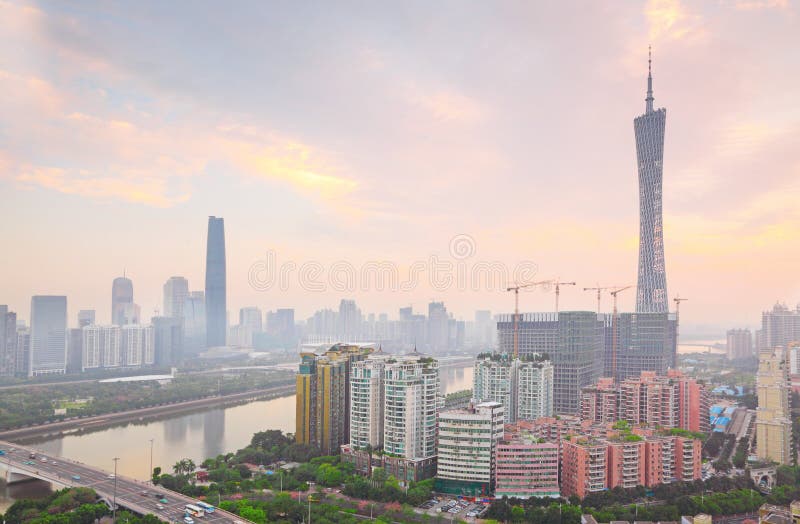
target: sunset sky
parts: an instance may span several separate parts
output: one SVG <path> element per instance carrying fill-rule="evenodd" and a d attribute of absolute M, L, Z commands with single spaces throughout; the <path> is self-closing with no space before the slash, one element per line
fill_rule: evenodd
<path fill-rule="evenodd" d="M 537 265 L 536 277 L 578 281 L 578 286 L 561 290 L 562 309 L 595 309 L 595 297 L 582 286 L 636 284 L 638 205 L 633 119 L 644 111 L 648 45 L 652 45 L 655 105 L 667 108 L 664 172 L 665 248 L 669 295 L 689 297 L 681 307 L 683 329 L 698 331 L 757 325 L 761 312 L 779 300 L 795 306 L 800 295 L 800 5 L 787 0 L 548 2 L 460 1 L 380 2 L 23 2 L 0 0 L 0 300 L 28 321 L 32 294 L 67 294 L 71 325 L 80 308 L 97 308 L 100 322 L 109 322 L 111 281 L 125 271 L 134 281 L 135 300 L 147 318 L 161 303 L 162 284 L 171 274 L 188 277 L 191 289 L 203 289 L 207 215 L 225 217 L 228 257 L 228 304 L 232 321 L 242 306 L 295 307 L 299 319 L 353 297 L 365 312 L 387 312 L 393 319 L 406 304 L 425 312 L 430 299 L 443 300 L 457 318 L 472 319 L 474 309 L 512 310 L 513 297 L 497 289 L 456 285 L 440 290 L 425 283 L 395 293 L 362 285 L 354 292 L 306 290 L 293 274 L 286 289 L 255 290 L 248 282 L 249 270 L 272 250 L 279 264 L 317 262 L 328 270 L 334 262 L 392 262 L 402 272 L 433 255 L 452 261 L 451 238 L 473 242 L 461 265 L 495 262 L 511 267 L 523 260 Z M 522 310 L 552 310 L 553 292 L 541 290 L 521 295 Z M 620 293 L 620 308 L 633 309 L 635 291 Z"/>

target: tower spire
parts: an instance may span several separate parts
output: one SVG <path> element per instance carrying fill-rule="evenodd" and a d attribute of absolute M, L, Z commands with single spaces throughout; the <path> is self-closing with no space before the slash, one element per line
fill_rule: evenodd
<path fill-rule="evenodd" d="M 651 61 L 651 46 L 648 46 L 648 79 L 647 88 L 646 109 L 646 113 L 653 113 L 653 100 L 654 102 L 652 86 Z"/>

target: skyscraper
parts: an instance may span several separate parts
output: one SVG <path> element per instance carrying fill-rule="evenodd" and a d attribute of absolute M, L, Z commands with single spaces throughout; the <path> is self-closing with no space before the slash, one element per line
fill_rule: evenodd
<path fill-rule="evenodd" d="M 0 376 L 14 376 L 16 367 L 17 338 L 16 313 L 8 311 L 8 306 L 4 305 L 0 305 Z"/>
<path fill-rule="evenodd" d="M 111 323 L 117 325 L 124 325 L 128 323 L 138 323 L 138 314 L 136 320 L 132 322 L 135 311 L 135 305 L 133 302 L 133 286 L 131 280 L 124 276 L 115 278 L 112 285 L 112 294 Z"/>
<path fill-rule="evenodd" d="M 226 284 L 226 264 L 224 226 L 224 219 L 210 216 L 208 222 L 207 250 L 205 284 L 206 332 L 207 347 L 226 346 L 227 323 Z"/>
<path fill-rule="evenodd" d="M 188 280 L 180 276 L 174 276 L 169 278 L 163 287 L 163 316 L 177 318 L 179 319 L 183 317 L 183 307 L 186 299 L 189 295 Z"/>
<path fill-rule="evenodd" d="M 756 412 L 756 453 L 759 458 L 781 464 L 790 464 L 792 459 L 791 455 L 792 441 L 788 364 L 784 347 L 777 347 L 771 350 L 762 350 L 759 354 L 759 366 L 757 374 L 757 384 L 758 406 Z"/>
<path fill-rule="evenodd" d="M 185 300 L 183 310 L 183 320 L 184 338 L 183 343 L 184 353 L 188 355 L 200 353 L 206 347 L 206 317 L 205 296 L 203 291 L 192 291 Z"/>
<path fill-rule="evenodd" d="M 67 296 L 33 296 L 31 302 L 30 352 L 28 370 L 28 376 L 33 376 L 49 374 L 64 374 L 66 369 L 67 343 Z"/>
<path fill-rule="evenodd" d="M 96 318 L 96 314 L 95 310 L 91 309 L 92 310 L 79 310 L 78 315 L 78 327 L 82 328 L 86 326 L 95 324 Z"/>
<path fill-rule="evenodd" d="M 640 203 L 640 229 L 637 298 L 636 312 L 644 313 L 667 313 L 668 305 L 663 237 L 662 189 L 664 139 L 666 112 L 665 108 L 654 109 L 650 59 L 648 59 L 648 84 L 645 113 L 634 119 L 634 126 L 636 142 Z"/>

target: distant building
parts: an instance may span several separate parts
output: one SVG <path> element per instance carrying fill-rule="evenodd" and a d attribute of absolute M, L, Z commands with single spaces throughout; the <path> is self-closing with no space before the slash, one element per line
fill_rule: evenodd
<path fill-rule="evenodd" d="M 31 304 L 30 352 L 28 373 L 29 377 L 51 374 L 64 374 L 66 370 L 67 342 L 67 298 L 63 296 L 33 296 Z"/>
<path fill-rule="evenodd" d="M 121 328 L 115 325 L 107 326 L 99 326 L 94 324 L 82 328 L 82 370 L 101 368 L 115 368 L 121 366 L 121 351 L 122 337 Z"/>
<path fill-rule="evenodd" d="M 518 328 L 519 332 L 519 355 L 546 354 L 552 362 L 554 371 L 553 386 L 553 404 L 555 413 L 561 415 L 577 414 L 580 410 L 581 390 L 597 382 L 603 370 L 603 327 L 596 312 L 573 311 L 554 313 L 527 313 L 521 314 Z M 513 354 L 514 315 L 498 315 L 497 327 L 498 339 L 498 351 L 502 353 Z"/>
<path fill-rule="evenodd" d="M 14 376 L 16 372 L 17 340 L 17 317 L 15 312 L 10 312 L 7 305 L 0 305 L 0 376 Z"/>
<path fill-rule="evenodd" d="M 551 362 L 539 354 L 528 355 L 515 359 L 507 354 L 491 353 L 484 353 L 477 356 L 473 377 L 473 399 L 477 402 L 495 401 L 503 405 L 507 424 L 520 419 L 530 420 L 553 415 L 553 367 Z"/>
<path fill-rule="evenodd" d="M 727 342 L 726 346 L 727 354 L 727 358 L 730 360 L 749 357 L 753 356 L 753 338 L 749 329 L 732 329 L 727 331 Z"/>
<path fill-rule="evenodd" d="M 182 322 L 180 318 L 165 316 L 153 317 L 151 321 L 154 333 L 154 361 L 155 365 L 164 367 L 177 365 L 182 360 L 183 352 L 183 335 Z"/>
<path fill-rule="evenodd" d="M 253 347 L 253 339 L 254 335 L 263 331 L 263 319 L 261 310 L 256 307 L 246 307 L 239 310 L 239 323 L 237 327 L 237 338 L 234 342 L 240 346 L 249 347 Z"/>
<path fill-rule="evenodd" d="M 20 376 L 24 376 L 28 375 L 30 366 L 30 329 L 25 327 L 18 327 L 17 332 L 15 365 L 16 375 Z"/>
<path fill-rule="evenodd" d="M 285 348 L 294 347 L 297 343 L 297 335 L 295 329 L 294 309 L 290 308 L 281 308 L 274 311 L 268 312 L 266 318 L 266 332 L 274 338 L 276 342 Z M 328 330 L 335 324 L 335 320 L 330 320 L 327 323 L 322 321 L 322 324 L 327 324 L 327 328 L 323 326 L 322 331 Z M 332 311 L 326 310 L 332 313 Z"/>
<path fill-rule="evenodd" d="M 224 225 L 224 219 L 210 216 L 208 220 L 207 250 L 206 263 L 205 288 L 206 334 L 206 347 L 217 347 L 226 345 L 227 324 L 226 281 L 226 259 Z"/>
<path fill-rule="evenodd" d="M 188 280 L 181 276 L 172 276 L 166 282 L 163 287 L 163 316 L 183 319 L 183 310 L 186 299 L 189 295 Z"/>
<path fill-rule="evenodd" d="M 767 350 L 771 350 L 777 347 L 788 347 L 791 342 L 800 342 L 800 305 L 791 311 L 785 304 L 776 303 L 772 310 L 763 312 L 762 317 L 762 327 L 758 339 L 757 351 Z"/>
<path fill-rule="evenodd" d="M 121 349 L 122 361 L 121 365 L 125 367 L 139 367 L 153 364 L 155 359 L 154 342 L 154 331 L 152 326 L 132 325 L 126 325 L 121 327 Z"/>
<path fill-rule="evenodd" d="M 604 376 L 613 377 L 620 381 L 632 377 L 637 377 L 644 371 L 653 371 L 660 375 L 666 374 L 667 370 L 676 366 L 677 350 L 677 319 L 674 313 L 618 313 L 615 323 L 612 315 L 603 315 L 604 333 Z M 616 330 L 616 339 L 613 337 Z"/>
<path fill-rule="evenodd" d="M 82 337 L 82 328 L 73 328 L 68 330 L 69 333 L 68 338 L 67 359 L 66 372 L 72 374 L 81 372 L 83 368 L 82 365 L 83 348 Z"/>
<path fill-rule="evenodd" d="M 96 320 L 96 314 L 95 310 L 91 309 L 92 310 L 79 310 L 78 315 L 78 327 L 81 328 L 86 327 L 84 326 L 95 324 Z"/>
<path fill-rule="evenodd" d="M 497 402 L 486 402 L 464 409 L 443 411 L 439 414 L 437 470 L 435 488 L 437 492 L 471 496 L 489 496 L 494 490 L 495 484 L 497 448 L 504 436 L 503 430 L 505 417 L 503 405 Z"/>
<path fill-rule="evenodd" d="M 756 454 L 760 459 L 776 462 L 780 464 L 790 464 L 792 459 L 791 454 L 791 424 L 788 367 L 785 349 L 780 346 L 772 350 L 762 350 L 759 355 L 759 366 L 756 379 L 758 402 L 756 413 Z"/>
<path fill-rule="evenodd" d="M 430 302 L 428 308 L 428 332 L 427 347 L 433 353 L 442 353 L 450 349 L 449 338 L 449 318 L 446 307 L 443 302 Z"/>
<path fill-rule="evenodd" d="M 505 496 L 524 499 L 535 497 L 545 497 L 556 498 L 560 497 L 559 478 L 559 448 L 557 444 L 550 442 L 540 442 L 535 439 L 527 438 L 516 438 L 501 443 L 497 446 L 496 467 L 496 478 L 495 497 L 500 498 Z"/>
<path fill-rule="evenodd" d="M 184 303 L 183 314 L 184 344 L 184 355 L 196 355 L 205 350 L 206 344 L 206 320 L 205 295 L 203 291 L 194 291 L 189 294 Z"/>
<path fill-rule="evenodd" d="M 139 307 L 134 303 L 133 286 L 132 281 L 128 278 L 124 276 L 115 278 L 112 285 L 112 294 L 111 323 L 120 326 L 131 323 L 139 323 L 140 317 Z"/>

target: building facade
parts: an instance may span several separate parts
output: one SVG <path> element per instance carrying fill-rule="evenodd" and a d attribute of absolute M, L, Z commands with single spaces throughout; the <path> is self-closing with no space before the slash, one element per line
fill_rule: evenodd
<path fill-rule="evenodd" d="M 67 296 L 33 296 L 31 302 L 30 349 L 28 363 L 28 377 L 50 374 L 64 374 L 66 370 L 67 348 Z"/>
<path fill-rule="evenodd" d="M 756 413 L 756 453 L 759 458 L 783 464 L 790 464 L 792 459 L 791 454 L 791 425 L 788 366 L 788 361 L 785 350 L 782 346 L 769 350 L 762 350 L 759 354 L 759 366 L 756 379 L 758 402 Z"/>
<path fill-rule="evenodd" d="M 16 372 L 17 338 L 17 320 L 16 313 L 8 311 L 8 306 L 4 305 L 0 305 L 0 376 L 14 376 Z"/>
<path fill-rule="evenodd" d="M 524 499 L 534 497 L 545 497 L 556 498 L 560 497 L 559 476 L 559 446 L 551 442 L 540 442 L 536 439 L 520 438 L 502 442 L 497 447 L 495 497 L 500 498 L 505 496 Z"/>
<path fill-rule="evenodd" d="M 205 284 L 206 342 L 206 347 L 226 346 L 227 325 L 226 278 L 226 258 L 224 224 L 224 218 L 211 216 L 208 220 L 208 227 Z"/>
<path fill-rule="evenodd" d="M 753 338 L 750 329 L 732 329 L 727 331 L 726 340 L 726 356 L 730 360 L 749 357 L 753 356 Z"/>
<path fill-rule="evenodd" d="M 381 353 L 375 353 L 360 361 L 354 363 L 351 370 L 350 379 L 350 433 L 349 444 L 357 449 L 378 449 L 383 447 L 384 415 L 384 369 L 389 356 Z"/>
<path fill-rule="evenodd" d="M 189 295 L 189 289 L 188 280 L 181 276 L 172 276 L 166 282 L 163 287 L 163 316 L 181 319 L 183 316 L 183 309 L 186 299 Z"/>
<path fill-rule="evenodd" d="M 526 355 L 520 358 L 513 358 L 510 354 L 492 353 L 482 353 L 477 356 L 474 368 L 473 383 L 473 398 L 477 403 L 491 401 L 498 402 L 504 406 L 506 423 L 515 423 L 518 419 L 529 420 L 553 415 L 553 364 L 539 354 Z"/>
<path fill-rule="evenodd" d="M 112 288 L 111 323 L 117 325 L 124 325 L 128 323 L 138 323 L 138 318 L 134 301 L 132 280 L 124 276 L 113 279 Z"/>

